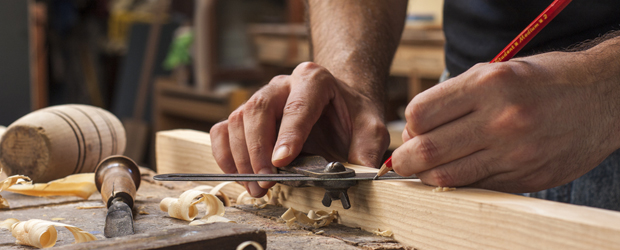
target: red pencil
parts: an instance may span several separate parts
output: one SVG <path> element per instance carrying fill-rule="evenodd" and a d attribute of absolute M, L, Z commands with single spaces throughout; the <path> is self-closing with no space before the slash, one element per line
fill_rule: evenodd
<path fill-rule="evenodd" d="M 508 61 L 515 55 L 555 17 L 573 0 L 555 0 L 535 19 L 510 43 L 489 63 L 491 63 Z M 374 179 L 376 179 L 391 170 L 392 166 L 391 155 L 381 167 Z"/>

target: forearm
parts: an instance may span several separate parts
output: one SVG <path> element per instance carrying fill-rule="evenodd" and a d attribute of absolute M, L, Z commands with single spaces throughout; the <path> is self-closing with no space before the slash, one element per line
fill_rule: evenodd
<path fill-rule="evenodd" d="M 590 77 L 590 81 L 596 85 L 600 100 L 603 104 L 601 108 L 604 115 L 603 119 L 612 122 L 609 140 L 612 145 L 615 149 L 620 149 L 620 32 L 615 32 L 603 37 L 607 40 L 601 41 L 595 46 L 582 52 L 579 52 L 584 59 L 585 71 Z"/>
<path fill-rule="evenodd" d="M 389 70 L 393 56 L 400 39 L 405 20 L 407 0 L 369 1 L 341 0 L 335 1 L 309 0 L 309 18 L 314 61 L 326 68 L 336 77 L 356 89 L 376 103 L 383 103 L 385 96 L 385 82 L 389 74 Z"/>

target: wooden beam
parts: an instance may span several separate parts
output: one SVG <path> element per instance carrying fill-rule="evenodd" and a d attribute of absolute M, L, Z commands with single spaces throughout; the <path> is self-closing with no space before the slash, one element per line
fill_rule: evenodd
<path fill-rule="evenodd" d="M 396 240 L 419 249 L 453 249 L 457 248 L 478 249 L 608 249 L 620 247 L 620 212 L 554 202 L 475 188 L 459 188 L 455 191 L 447 192 L 433 192 L 434 187 L 427 186 L 416 180 L 403 180 L 399 181 L 363 181 L 348 191 L 352 205 L 352 209 L 344 210 L 338 202 L 333 202 L 331 208 L 324 208 L 320 203 L 325 190 L 318 188 L 294 188 L 278 184 L 276 194 L 284 207 L 293 207 L 300 210 L 337 209 L 340 215 L 339 222 L 348 226 L 362 228 L 366 230 L 383 229 L 392 229 Z M 156 141 L 157 153 L 157 161 L 159 173 L 222 173 L 212 157 L 209 135 L 203 132 L 187 130 L 174 130 L 158 132 Z M 376 169 L 348 164 L 358 172 L 376 172 Z M 244 189 L 239 186 L 233 186 L 224 192 L 238 192 Z"/>

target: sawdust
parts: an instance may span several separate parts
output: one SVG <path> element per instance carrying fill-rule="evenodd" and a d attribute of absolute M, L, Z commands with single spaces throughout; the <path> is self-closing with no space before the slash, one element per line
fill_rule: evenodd
<path fill-rule="evenodd" d="M 391 237 L 393 236 L 393 232 L 392 231 L 388 229 L 389 230 L 382 230 L 378 228 L 377 229 L 372 231 L 373 234 L 380 236 L 387 237 Z"/>
<path fill-rule="evenodd" d="M 296 222 L 304 226 L 310 226 L 316 228 L 327 226 L 337 218 L 338 214 L 337 210 L 332 210 L 331 212 L 327 212 L 322 210 L 316 211 L 310 210 L 307 215 L 302 212 L 291 207 L 283 214 L 282 214 L 281 218 L 286 221 L 286 225 L 290 228 L 294 228 Z"/>
<path fill-rule="evenodd" d="M 454 187 L 436 187 L 436 188 L 431 191 L 434 192 L 443 192 L 454 191 L 457 189 Z"/>

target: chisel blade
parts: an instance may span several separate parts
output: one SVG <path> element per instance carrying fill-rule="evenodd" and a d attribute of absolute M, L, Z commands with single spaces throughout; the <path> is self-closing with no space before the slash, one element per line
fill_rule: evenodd
<path fill-rule="evenodd" d="M 120 199 L 114 199 L 111 206 L 108 208 L 108 212 L 106 217 L 104 231 L 104 236 L 108 238 L 130 235 L 134 234 L 133 221 L 133 216 L 131 208 L 124 202 Z"/>

